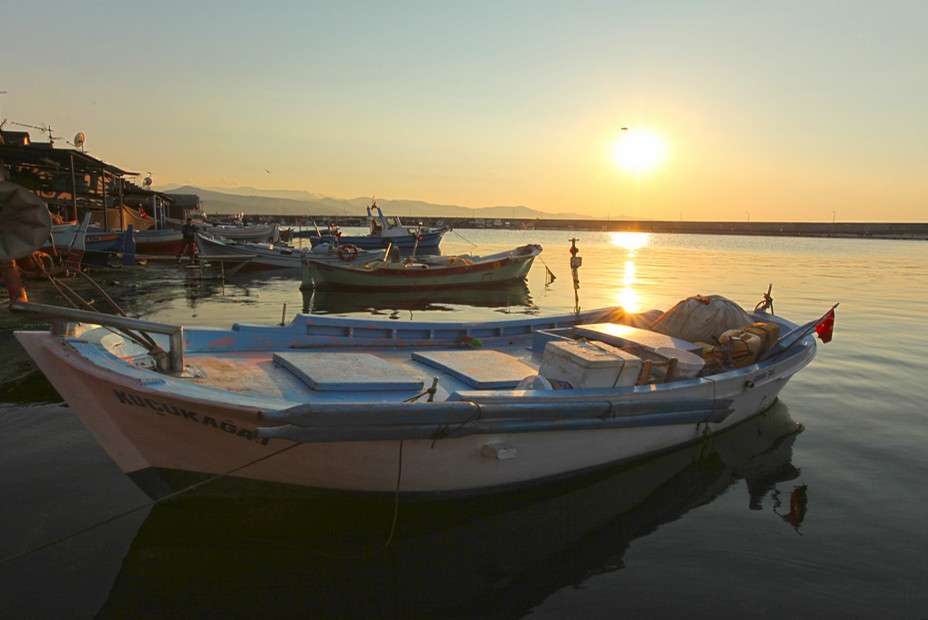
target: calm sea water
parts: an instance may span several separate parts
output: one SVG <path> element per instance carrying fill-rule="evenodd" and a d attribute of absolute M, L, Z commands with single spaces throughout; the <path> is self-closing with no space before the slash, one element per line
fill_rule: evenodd
<path fill-rule="evenodd" d="M 391 502 L 320 497 L 298 501 L 226 503 L 193 494 L 181 501 L 152 507 L 37 377 L 22 384 L 0 409 L 0 532 L 0 572 L 5 614 L 14 617 L 204 617 L 785 618 L 928 618 L 928 536 L 926 532 L 928 453 L 926 309 L 928 281 L 924 242 L 867 240 L 464 230 L 447 235 L 442 252 L 483 254 L 534 241 L 546 248 L 525 286 L 473 295 L 392 296 L 301 293 L 296 277 L 240 276 L 224 283 L 151 269 L 158 293 L 147 293 L 148 319 L 223 326 L 232 321 L 274 324 L 300 311 L 430 320 L 496 319 L 515 314 L 549 314 L 619 304 L 638 310 L 665 308 L 692 294 L 720 294 L 751 308 L 772 282 L 775 311 L 799 323 L 813 319 L 839 301 L 834 341 L 820 347 L 816 361 L 792 380 L 771 412 L 709 444 L 538 492 L 465 502 L 393 506 Z M 583 261 L 576 298 L 568 267 L 570 237 L 576 236 Z"/>

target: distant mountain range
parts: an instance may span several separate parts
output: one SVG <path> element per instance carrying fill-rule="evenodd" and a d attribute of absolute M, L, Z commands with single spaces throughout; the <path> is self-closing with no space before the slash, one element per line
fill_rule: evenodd
<path fill-rule="evenodd" d="M 297 216 L 302 215 L 342 215 L 364 217 L 366 208 L 372 202 L 370 197 L 343 199 L 331 197 L 306 191 L 282 190 L 267 190 L 250 187 L 222 188 L 202 188 L 190 186 L 179 186 L 159 191 L 169 194 L 195 194 L 199 196 L 202 210 L 208 214 L 231 214 L 236 213 Z M 394 200 L 376 197 L 377 205 L 388 215 L 396 215 L 402 218 L 431 217 L 446 217 L 496 219 L 590 219 L 589 217 L 574 213 L 547 213 L 521 206 L 501 206 L 474 208 L 451 205 L 443 205 L 411 200 Z"/>

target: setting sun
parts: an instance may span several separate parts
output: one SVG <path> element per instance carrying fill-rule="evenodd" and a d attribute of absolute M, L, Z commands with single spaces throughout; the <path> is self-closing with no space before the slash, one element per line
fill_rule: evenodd
<path fill-rule="evenodd" d="M 649 172 L 659 167 L 666 157 L 666 144 L 661 136 L 649 130 L 640 129 L 624 130 L 613 143 L 611 149 L 612 157 L 615 164 L 622 169 L 629 172 L 640 173 Z"/>

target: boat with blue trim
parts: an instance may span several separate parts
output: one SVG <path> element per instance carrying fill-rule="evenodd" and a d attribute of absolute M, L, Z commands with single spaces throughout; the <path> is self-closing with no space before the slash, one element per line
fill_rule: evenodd
<path fill-rule="evenodd" d="M 762 312 L 750 313 L 752 321 L 776 326 L 783 333 L 765 353 L 738 367 L 723 354 L 711 365 L 694 352 L 699 344 L 642 327 L 643 315 L 629 315 L 619 308 L 555 317 L 536 317 L 477 323 L 398 322 L 300 314 L 286 326 L 235 325 L 227 329 L 191 328 L 40 305 L 18 300 L 13 307 L 58 319 L 52 331 L 16 331 L 17 338 L 52 384 L 116 462 L 143 489 L 155 498 L 214 478 L 318 489 L 433 497 L 490 493 L 533 485 L 656 454 L 701 441 L 770 408 L 791 376 L 813 361 L 815 322 L 800 327 Z"/>
<path fill-rule="evenodd" d="M 366 208 L 369 233 L 365 235 L 343 235 L 337 227 L 331 226 L 325 230 L 316 230 L 307 235 L 313 246 L 323 243 L 336 243 L 342 245 L 352 245 L 364 249 L 393 247 L 408 251 L 424 250 L 434 252 L 438 247 L 443 237 L 450 229 L 445 227 L 433 228 L 420 225 L 414 226 L 405 225 L 398 216 L 393 215 L 387 216 L 375 202 Z"/>

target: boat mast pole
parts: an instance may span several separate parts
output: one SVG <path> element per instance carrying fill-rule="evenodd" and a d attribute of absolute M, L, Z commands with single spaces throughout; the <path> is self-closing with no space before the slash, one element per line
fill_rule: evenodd
<path fill-rule="evenodd" d="M 417 250 L 421 237 L 421 230 L 422 226 L 421 221 L 416 230 L 416 237 L 413 249 L 412 256 L 411 256 L 414 260 Z"/>
<path fill-rule="evenodd" d="M 579 320 L 580 311 L 579 292 L 579 268 L 582 264 L 582 257 L 579 256 L 579 250 L 576 246 L 577 238 L 570 238 L 571 243 L 570 254 L 571 254 L 570 265 L 573 281 L 575 297 L 575 313 Z"/>
<path fill-rule="evenodd" d="M 73 220 L 78 221 L 78 212 L 77 191 L 76 184 L 74 158 L 73 153 L 69 154 L 70 162 L 71 181 L 72 189 L 72 196 Z"/>

